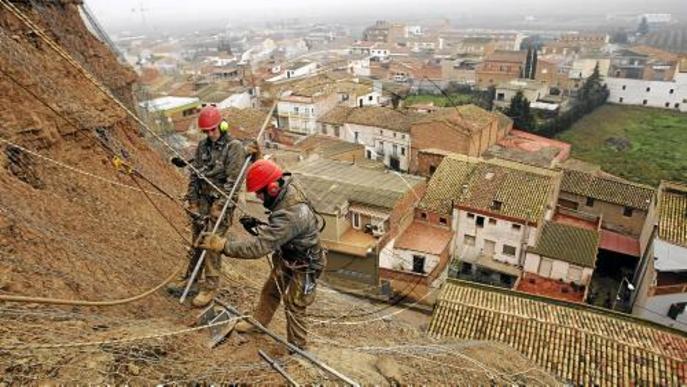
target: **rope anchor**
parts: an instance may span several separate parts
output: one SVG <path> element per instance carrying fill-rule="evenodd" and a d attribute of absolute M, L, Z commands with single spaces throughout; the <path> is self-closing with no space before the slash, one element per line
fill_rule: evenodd
<path fill-rule="evenodd" d="M 112 163 L 115 169 L 119 172 L 121 172 L 125 174 L 130 175 L 134 174 L 135 171 L 133 167 L 119 156 L 115 155 L 112 159 Z"/>

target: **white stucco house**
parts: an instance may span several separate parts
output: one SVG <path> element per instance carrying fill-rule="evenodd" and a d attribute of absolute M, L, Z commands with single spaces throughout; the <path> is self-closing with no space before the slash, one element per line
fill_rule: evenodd
<path fill-rule="evenodd" d="M 685 310 L 687 305 L 687 185 L 665 181 L 660 184 L 658 196 L 657 225 L 656 236 L 649 256 L 654 258 L 649 260 L 644 270 L 639 270 L 639 275 L 636 279 L 637 291 L 636 300 L 633 306 L 633 314 L 646 319 L 681 330 L 687 331 L 687 314 Z"/>
<path fill-rule="evenodd" d="M 682 112 L 687 112 L 687 60 L 683 59 L 677 69 L 672 81 L 654 81 L 648 80 L 610 77 L 606 78 L 606 84 L 610 93 L 608 103 L 636 105 L 675 110 Z"/>
<path fill-rule="evenodd" d="M 599 241 L 599 225 L 595 228 L 585 228 L 573 225 L 546 221 L 535 245 L 527 248 L 523 270 L 528 273 L 536 274 L 541 277 L 584 286 L 589 285 L 595 267 Z"/>

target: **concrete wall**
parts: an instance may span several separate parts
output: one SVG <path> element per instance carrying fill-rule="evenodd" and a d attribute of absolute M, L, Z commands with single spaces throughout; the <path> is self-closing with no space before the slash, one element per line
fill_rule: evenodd
<path fill-rule="evenodd" d="M 399 159 L 401 171 L 408 171 L 410 160 L 410 151 L 411 143 L 410 134 L 377 127 L 347 123 L 339 129 L 339 138 L 347 142 L 356 143 L 356 139 L 355 132 L 359 133 L 357 143 L 365 145 L 366 156 L 369 150 L 372 159 L 383 161 L 386 166 L 390 167 L 390 159 L 394 153 L 394 144 L 396 147 L 396 157 Z M 333 131 L 328 127 L 326 135 L 334 135 Z M 378 154 L 379 149 L 384 149 L 384 155 Z"/>
<path fill-rule="evenodd" d="M 643 305 L 636 304 L 633 310 L 634 315 L 657 323 L 675 328 L 687 332 L 687 312 L 678 315 L 676 321 L 668 317 L 668 312 L 672 304 L 677 303 L 687 302 L 687 293 L 678 293 L 674 294 L 664 295 L 649 297 Z"/>
<path fill-rule="evenodd" d="M 333 278 L 337 278 L 356 283 L 360 283 L 377 286 L 378 282 L 377 256 L 373 254 L 363 257 L 356 256 L 330 250 L 327 257 L 327 270 L 326 277 L 328 281 Z"/>
<path fill-rule="evenodd" d="M 361 96 L 357 96 L 356 98 L 351 100 L 351 107 L 379 106 L 381 101 L 381 93 L 377 92 L 372 92 Z"/>
<path fill-rule="evenodd" d="M 385 254 L 380 255 L 380 267 L 392 270 L 413 272 L 413 256 L 416 255 L 425 257 L 425 273 L 430 273 L 439 265 L 441 260 L 440 256 L 426 253 L 400 249 L 393 249 L 393 253 L 387 250 Z"/>
<path fill-rule="evenodd" d="M 218 109 L 225 109 L 231 107 L 242 109 L 254 107 L 253 104 L 253 99 L 249 92 L 246 92 L 234 94 L 217 104 Z"/>
<path fill-rule="evenodd" d="M 494 254 L 493 256 L 495 260 L 513 265 L 520 264 L 521 245 L 525 240 L 529 246 L 533 246 L 536 242 L 536 231 L 535 233 L 532 226 L 525 226 L 524 224 L 495 218 L 480 214 L 463 210 L 458 210 L 457 220 L 457 229 L 455 239 L 455 254 L 460 255 L 466 245 L 465 240 L 466 235 L 475 236 L 474 252 L 478 252 L 484 250 L 486 240 L 495 242 Z M 515 254 L 511 256 L 503 253 L 503 245 L 515 247 Z M 484 228 L 477 227 L 476 222 L 479 215 L 485 217 Z M 494 219 L 497 224 L 490 224 L 488 219 Z M 520 226 L 518 230 L 514 229 L 513 225 Z M 477 257 L 464 257 L 468 260 L 476 258 Z M 475 218 L 469 218 L 468 214 L 473 214 Z"/>
<path fill-rule="evenodd" d="M 548 88 L 545 84 L 541 84 L 539 88 L 517 88 L 514 82 L 502 88 L 496 87 L 496 94 L 494 102 L 495 106 L 500 107 L 509 107 L 512 99 L 519 91 L 523 91 L 523 96 L 528 99 L 529 103 L 534 102 L 548 94 Z"/>
<path fill-rule="evenodd" d="M 676 110 L 683 112 L 687 112 L 687 82 L 675 82 L 653 81 L 610 77 L 605 80 L 610 93 L 608 102 L 616 104 L 624 104 L 644 106 Z"/>
<path fill-rule="evenodd" d="M 552 269 L 550 275 L 544 277 L 549 279 L 561 280 L 568 283 L 573 281 L 570 275 L 570 268 L 578 268 L 583 272 L 580 280 L 575 282 L 580 285 L 589 285 L 593 272 L 592 268 L 577 266 L 563 261 L 548 257 L 543 257 L 538 254 L 527 252 L 523 269 L 526 272 L 542 276 L 539 271 L 540 265 L 542 258 L 547 258 L 552 260 Z"/>
<path fill-rule="evenodd" d="M 631 217 L 625 217 L 623 214 L 623 206 L 601 201 L 596 199 L 592 207 L 586 206 L 586 197 L 561 191 L 558 198 L 578 203 L 577 211 L 585 212 L 590 214 L 603 216 L 603 221 L 602 226 L 607 229 L 636 237 L 639 237 L 643 229 L 647 214 L 645 211 L 634 209 Z"/>

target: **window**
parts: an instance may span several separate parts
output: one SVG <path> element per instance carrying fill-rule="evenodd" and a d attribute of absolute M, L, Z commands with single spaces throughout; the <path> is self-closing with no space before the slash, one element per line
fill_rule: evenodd
<path fill-rule="evenodd" d="M 379 135 L 383 135 L 383 130 L 381 129 L 380 128 Z"/>
<path fill-rule="evenodd" d="M 336 137 L 339 137 L 340 135 L 340 127 L 338 126 L 334 126 L 334 133 Z"/>
<path fill-rule="evenodd" d="M 642 104 L 643 102 L 643 105 L 647 105 L 648 101 L 649 100 L 644 99 L 646 100 L 643 100 Z"/>
<path fill-rule="evenodd" d="M 670 107 L 670 103 L 668 102 L 666 102 L 664 106 L 667 108 L 669 108 Z"/>
<path fill-rule="evenodd" d="M 674 94 L 674 89 L 670 89 L 669 92 L 669 94 Z"/>
<path fill-rule="evenodd" d="M 440 217 L 439 222 L 439 223 L 443 225 L 447 225 L 447 219 L 443 217 Z"/>
<path fill-rule="evenodd" d="M 511 227 L 512 230 L 515 231 L 520 231 L 521 229 L 521 225 L 517 224 L 512 224 Z"/>
<path fill-rule="evenodd" d="M 490 225 L 495 225 L 497 224 L 497 220 L 493 218 L 489 218 L 489 221 L 488 221 Z"/>
<path fill-rule="evenodd" d="M 668 317 L 674 320 L 676 320 L 678 316 L 679 315 L 683 313 L 684 313 L 687 303 L 684 302 L 680 303 L 671 304 L 669 310 L 667 314 Z"/>
<path fill-rule="evenodd" d="M 646 89 L 646 92 L 650 92 L 651 90 L 650 86 L 649 88 L 648 86 Z"/>
<path fill-rule="evenodd" d="M 373 100 L 373 96 L 371 94 L 368 98 L 368 101 L 372 101 Z"/>
<path fill-rule="evenodd" d="M 500 101 L 504 101 L 505 99 L 505 93 L 498 93 L 497 96 L 497 100 Z"/>
<path fill-rule="evenodd" d="M 623 216 L 628 217 L 632 217 L 633 213 L 633 209 L 630 207 L 625 206 L 623 209 Z"/>
<path fill-rule="evenodd" d="M 475 218 L 475 214 L 471 213 L 468 213 L 467 216 L 468 219 L 473 219 Z"/>
<path fill-rule="evenodd" d="M 680 105 L 679 103 L 675 103 L 674 107 L 676 108 L 674 109 L 679 109 Z"/>
<path fill-rule="evenodd" d="M 423 274 L 425 273 L 425 258 L 424 256 L 414 255 L 413 258 L 413 272 Z"/>
<path fill-rule="evenodd" d="M 395 132 L 393 132 L 393 137 L 396 138 L 397 133 Z"/>
<path fill-rule="evenodd" d="M 420 215 L 422 219 L 427 219 L 427 214 L 426 212 L 422 212 Z"/>
<path fill-rule="evenodd" d="M 586 206 L 589 207 L 593 207 L 595 202 L 594 198 L 588 197 L 586 199 Z"/>
<path fill-rule="evenodd" d="M 405 156 L 405 148 L 403 147 L 399 148 L 401 149 L 401 155 L 404 156 Z"/>
<path fill-rule="evenodd" d="M 492 202 L 491 209 L 494 210 L 501 210 L 503 202 L 497 200 L 493 200 Z"/>
<path fill-rule="evenodd" d="M 476 242 L 475 236 L 467 235 L 465 235 L 464 241 L 464 245 L 469 246 L 475 246 Z"/>
<path fill-rule="evenodd" d="M 405 139 L 405 135 L 401 135 L 401 139 Z"/>
<path fill-rule="evenodd" d="M 294 107 L 294 111 L 297 115 L 299 112 L 299 107 Z"/>
<path fill-rule="evenodd" d="M 352 226 L 356 229 L 360 229 L 361 227 L 361 222 L 360 215 L 361 214 L 353 212 L 355 213 L 352 213 Z"/>
<path fill-rule="evenodd" d="M 513 257 L 516 255 L 516 247 L 508 245 L 503 245 L 502 251 L 504 255 L 510 256 Z"/>
<path fill-rule="evenodd" d="M 623 85 L 622 88 L 622 90 L 626 90 L 626 85 Z"/>
<path fill-rule="evenodd" d="M 354 132 L 354 142 L 357 144 L 359 140 L 359 132 L 355 131 L 357 132 Z"/>
<path fill-rule="evenodd" d="M 476 220 L 476 223 L 477 227 L 482 228 L 484 227 L 485 219 L 486 218 L 482 216 L 478 216 Z"/>
<path fill-rule="evenodd" d="M 624 99 L 625 98 L 621 97 L 619 99 L 619 103 L 623 103 Z"/>

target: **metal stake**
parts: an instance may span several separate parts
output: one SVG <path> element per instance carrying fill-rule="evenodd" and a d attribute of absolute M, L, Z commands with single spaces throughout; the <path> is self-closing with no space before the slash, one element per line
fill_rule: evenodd
<path fill-rule="evenodd" d="M 258 350 L 258 354 L 276 371 L 280 374 L 288 381 L 291 386 L 296 387 L 301 386 L 289 375 L 286 372 L 275 360 L 270 357 L 262 350 Z"/>
<path fill-rule="evenodd" d="M 251 160 L 251 156 L 248 156 L 244 162 L 237 179 L 231 189 L 229 197 L 223 207 L 220 215 L 216 221 L 213 228 L 212 233 L 216 233 L 227 211 L 230 204 L 232 204 L 233 198 L 237 188 L 241 185 L 245 172 L 249 165 Z M 203 263 L 207 250 L 203 250 L 188 282 L 180 299 L 180 303 L 184 303 L 192 285 Z"/>

